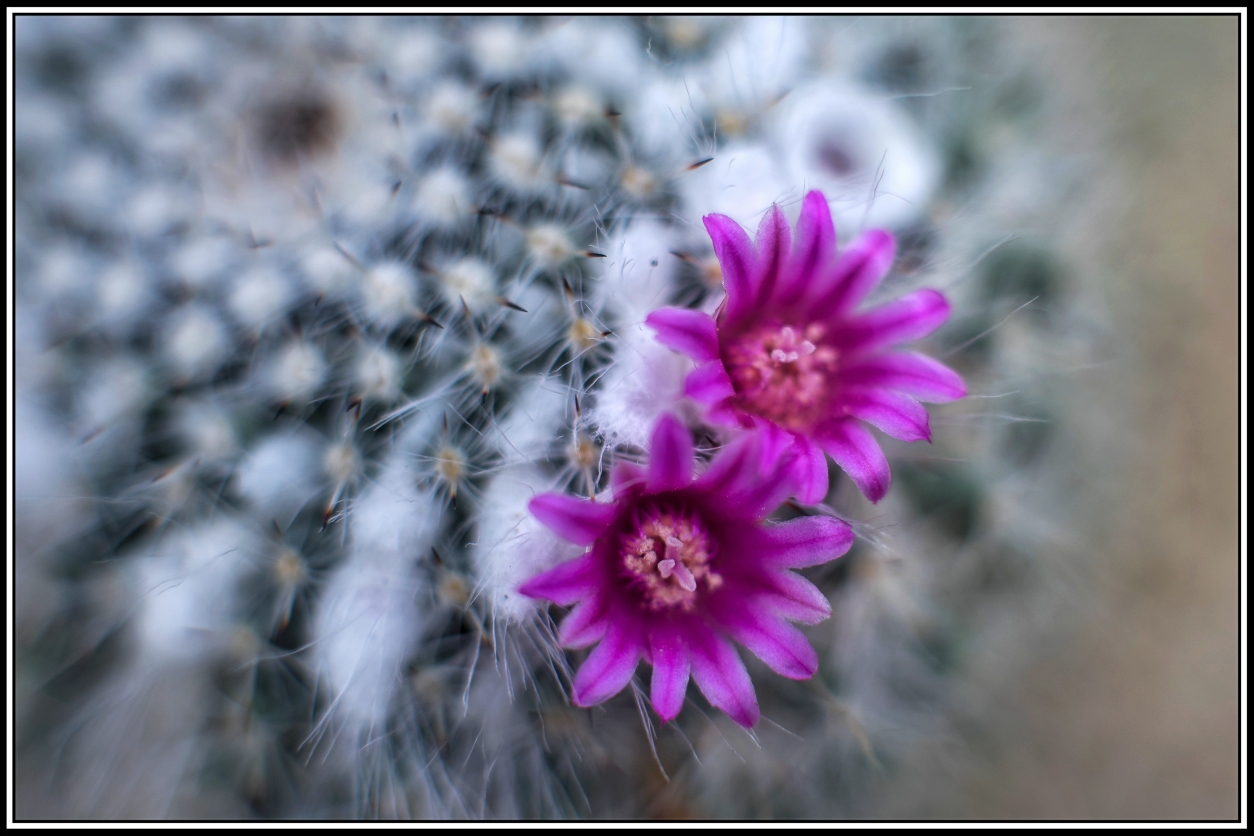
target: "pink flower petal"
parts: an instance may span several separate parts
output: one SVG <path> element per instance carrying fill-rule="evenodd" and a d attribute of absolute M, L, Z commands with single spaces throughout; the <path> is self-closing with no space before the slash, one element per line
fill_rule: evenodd
<path fill-rule="evenodd" d="M 804 198 L 794 241 L 794 250 L 786 272 L 786 280 L 777 290 L 775 302 L 781 305 L 791 304 L 801 298 L 813 277 L 823 274 L 830 266 L 836 245 L 836 235 L 829 207 L 824 196 L 819 191 L 811 191 Z"/>
<path fill-rule="evenodd" d="M 753 292 L 756 304 L 761 305 L 767 303 L 781 279 L 790 253 L 791 235 L 786 217 L 777 205 L 773 205 L 764 216 L 757 231 L 755 243 L 757 254 L 757 268 L 755 272 L 755 285 Z"/>
<path fill-rule="evenodd" d="M 578 545 L 591 545 L 610 525 L 618 514 L 615 504 L 599 503 L 571 496 L 553 493 L 544 493 L 533 498 L 528 507 L 533 516 L 560 537 Z"/>
<path fill-rule="evenodd" d="M 685 395 L 707 406 L 713 406 L 735 395 L 734 387 L 721 361 L 716 360 L 696 367 L 686 378 L 684 384 Z"/>
<path fill-rule="evenodd" d="M 605 639 L 591 652 L 578 671 L 573 682 L 573 701 L 577 706 L 586 707 L 598 704 L 620 692 L 630 680 L 636 669 L 642 650 L 641 642 L 635 631 L 614 624 L 607 632 Z"/>
<path fill-rule="evenodd" d="M 760 520 L 780 505 L 793 490 L 791 475 L 780 460 L 781 456 L 775 455 L 776 463 L 765 467 L 760 434 L 744 435 L 731 443 L 711 464 L 709 468 L 694 484 L 700 493 L 704 493 L 721 512 L 721 516 L 738 515 L 751 520 Z"/>
<path fill-rule="evenodd" d="M 753 418 L 753 427 L 756 434 L 759 453 L 759 467 L 764 470 L 772 470 L 782 464 L 781 459 L 785 453 L 791 453 L 798 436 L 783 429 L 773 422 L 762 418 Z"/>
<path fill-rule="evenodd" d="M 527 597 L 545 599 L 564 606 L 568 606 L 595 593 L 602 583 L 602 558 L 595 551 L 561 564 L 527 581 L 519 587 L 519 592 Z"/>
<path fill-rule="evenodd" d="M 794 443 L 789 470 L 796 486 L 797 498 L 803 504 L 813 504 L 822 501 L 827 494 L 829 483 L 826 456 L 820 447 L 805 436 L 793 434 Z"/>
<path fill-rule="evenodd" d="M 818 669 L 818 655 L 803 634 L 796 628 L 780 619 L 749 608 L 742 608 L 725 614 L 727 619 L 720 618 L 720 623 L 734 640 L 742 644 L 778 674 L 793 679 L 809 679 Z"/>
<path fill-rule="evenodd" d="M 714 319 L 704 312 L 674 307 L 664 307 L 650 313 L 645 320 L 646 325 L 656 331 L 658 341 L 675 351 L 682 353 L 702 364 L 719 358 L 719 342 Z"/>
<path fill-rule="evenodd" d="M 891 234 L 885 230 L 869 230 L 841 254 L 831 273 L 813 284 L 810 295 L 812 311 L 820 318 L 826 318 L 853 310 L 879 283 L 891 268 L 895 255 L 895 242 Z"/>
<path fill-rule="evenodd" d="M 744 417 L 742 412 L 736 408 L 733 400 L 727 399 L 708 407 L 705 416 L 708 423 L 732 427 L 741 427 L 744 422 Z"/>
<path fill-rule="evenodd" d="M 869 352 L 918 339 L 927 335 L 943 324 L 950 314 L 950 306 L 942 294 L 935 290 L 925 288 L 868 311 L 848 321 L 845 328 L 834 336 L 833 343 L 839 349 L 849 352 Z"/>
<path fill-rule="evenodd" d="M 738 724 L 749 729 L 761 717 L 754 689 L 744 664 L 729 641 L 702 625 L 691 628 L 688 634 L 692 676 L 698 687 L 712 705 L 728 714 Z"/>
<path fill-rule="evenodd" d="M 854 361 L 839 371 L 838 382 L 848 385 L 877 387 L 896 390 L 922 401 L 937 403 L 952 401 L 966 396 L 966 387 L 960 376 L 955 372 L 932 358 L 913 352 L 897 352 Z"/>
<path fill-rule="evenodd" d="M 625 500 L 631 496 L 642 491 L 647 480 L 647 471 L 631 462 L 621 461 L 614 465 L 610 479 L 612 493 L 615 503 Z"/>
<path fill-rule="evenodd" d="M 820 445 L 850 477 L 863 495 L 873 502 L 878 502 L 886 493 L 890 484 L 891 476 L 888 464 L 878 443 L 868 431 L 851 419 L 824 424 L 816 440 Z"/>
<path fill-rule="evenodd" d="M 854 537 L 851 527 L 842 520 L 821 516 L 809 516 L 763 528 L 760 533 L 766 540 L 765 547 L 761 549 L 760 559 L 763 564 L 775 568 L 798 568 L 822 564 L 845 554 L 853 543 Z"/>
<path fill-rule="evenodd" d="M 741 436 L 724 447 L 712 461 L 709 467 L 695 482 L 694 486 L 704 493 L 718 495 L 730 490 L 740 490 L 739 486 L 742 481 L 753 478 L 756 471 L 758 452 L 752 438 L 747 436 Z"/>
<path fill-rule="evenodd" d="M 651 441 L 647 491 L 653 493 L 674 490 L 685 487 L 692 481 L 693 469 L 693 446 L 689 429 L 673 415 L 665 414 L 659 420 L 653 432 Z"/>
<path fill-rule="evenodd" d="M 754 301 L 751 284 L 756 260 L 754 249 L 745 230 L 732 218 L 718 214 L 704 216 L 703 221 L 711 238 L 716 257 L 722 269 L 724 286 L 727 294 L 726 316 L 733 321 Z"/>
<path fill-rule="evenodd" d="M 909 396 L 883 389 L 862 389 L 858 390 L 847 390 L 841 394 L 840 404 L 848 414 L 867 422 L 894 438 L 906 441 L 930 440 L 929 416 L 925 408 Z"/>
<path fill-rule="evenodd" d="M 609 625 L 606 609 L 606 602 L 599 594 L 581 601 L 566 617 L 560 626 L 558 633 L 559 643 L 564 647 L 577 649 L 590 646 L 604 637 Z"/>
<path fill-rule="evenodd" d="M 684 704 L 690 671 L 690 664 L 687 646 L 680 635 L 673 629 L 660 628 L 653 631 L 650 639 L 652 656 L 653 670 L 651 685 L 651 698 L 654 709 L 663 722 L 668 722 L 678 716 Z"/>
<path fill-rule="evenodd" d="M 771 572 L 753 596 L 779 616 L 795 622 L 811 624 L 822 621 L 831 616 L 830 603 L 817 587 L 807 580 L 791 572 Z"/>

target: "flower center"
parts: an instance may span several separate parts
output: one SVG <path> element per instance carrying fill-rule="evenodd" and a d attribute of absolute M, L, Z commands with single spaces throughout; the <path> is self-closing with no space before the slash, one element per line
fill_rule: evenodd
<path fill-rule="evenodd" d="M 701 582 L 711 592 L 722 584 L 722 578 L 708 567 L 715 546 L 697 517 L 672 510 L 651 510 L 637 514 L 633 529 L 623 540 L 621 551 L 624 567 L 632 584 L 641 590 L 646 604 L 654 611 L 678 607 L 686 611 L 692 610 Z"/>
<path fill-rule="evenodd" d="M 802 329 L 791 326 L 767 325 L 749 331 L 731 340 L 725 350 L 724 361 L 742 408 L 790 430 L 802 430 L 810 428 L 825 415 L 830 400 L 831 376 L 837 368 L 838 352 L 822 342 L 826 330 L 820 323 L 811 323 Z"/>

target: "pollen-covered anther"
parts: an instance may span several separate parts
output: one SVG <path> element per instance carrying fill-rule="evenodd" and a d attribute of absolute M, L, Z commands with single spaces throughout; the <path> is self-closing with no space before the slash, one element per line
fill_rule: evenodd
<path fill-rule="evenodd" d="M 677 606 L 686 611 L 692 610 L 697 597 L 699 582 L 703 582 L 709 592 L 718 589 L 723 579 L 708 566 L 713 552 L 713 544 L 698 519 L 691 515 L 672 511 L 655 511 L 645 514 L 625 540 L 622 547 L 623 565 L 642 593 L 647 607 L 656 611 Z"/>

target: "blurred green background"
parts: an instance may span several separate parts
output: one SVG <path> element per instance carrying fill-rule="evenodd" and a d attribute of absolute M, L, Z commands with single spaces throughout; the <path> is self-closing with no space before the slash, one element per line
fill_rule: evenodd
<path fill-rule="evenodd" d="M 1091 164 L 1098 173 L 1090 206 L 1078 208 L 1067 250 L 1079 269 L 1097 282 L 1096 303 L 1114 333 L 1113 360 L 1076 377 L 1092 404 L 1090 443 L 1118 445 L 1122 471 L 1109 475 L 1093 540 L 1099 572 L 1090 603 L 1042 645 L 1024 669 L 1010 678 L 990 660 L 994 698 L 956 709 L 968 716 L 973 732 L 960 758 L 926 760 L 885 802 L 886 815 L 971 818 L 1132 819 L 1230 819 L 1238 816 L 1239 792 L 1239 367 L 1239 19 L 1234 16 L 1192 17 L 1018 18 L 1012 27 L 1054 80 L 1063 115 L 1049 126 L 1051 145 Z"/>

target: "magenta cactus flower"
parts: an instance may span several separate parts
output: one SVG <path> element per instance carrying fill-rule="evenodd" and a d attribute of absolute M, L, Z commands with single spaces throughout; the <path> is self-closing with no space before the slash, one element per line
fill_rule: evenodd
<path fill-rule="evenodd" d="M 872 229 L 838 256 L 834 226 L 824 195 L 812 190 L 805 198 L 793 241 L 784 215 L 776 205 L 763 218 L 754 243 L 732 218 L 715 214 L 703 218 L 723 271 L 726 297 L 715 316 L 674 307 L 656 310 L 645 319 L 661 343 L 698 361 L 685 382 L 685 394 L 708 407 L 709 420 L 775 436 L 775 443 L 793 443 L 791 466 L 799 500 L 808 504 L 822 500 L 829 486 L 824 451 L 834 459 L 868 499 L 878 502 L 889 489 L 890 469 L 878 443 L 861 421 L 901 440 L 931 440 L 928 413 L 919 402 L 947 402 L 966 396 L 965 384 L 953 370 L 922 354 L 893 350 L 897 345 L 924 337 L 945 322 L 951 309 L 941 292 L 923 289 L 866 311 L 858 307 L 891 267 L 896 244 L 889 232 Z"/>
<path fill-rule="evenodd" d="M 710 703 L 747 728 L 757 722 L 759 711 L 753 685 L 731 639 L 744 645 L 781 676 L 808 679 L 819 667 L 815 650 L 792 622 L 815 623 L 831 615 L 829 603 L 816 587 L 789 570 L 824 563 L 844 554 L 854 541 L 847 523 L 828 517 L 805 517 L 781 524 L 764 524 L 764 520 L 790 493 L 788 451 L 764 444 L 762 438 L 746 435 L 721 452 L 702 475 L 694 480 L 694 451 L 689 431 L 669 414 L 660 419 L 653 432 L 648 470 L 620 462 L 611 473 L 613 502 L 598 502 L 553 493 L 536 496 L 529 505 L 533 515 L 565 540 L 591 547 L 584 555 L 527 581 L 519 590 L 525 595 L 577 607 L 562 621 L 558 637 L 565 647 L 580 648 L 599 642 L 578 671 L 573 682 L 573 701 L 580 706 L 596 705 L 625 688 L 642 658 L 653 666 L 650 700 L 663 722 L 673 719 L 682 708 L 690 674 Z"/>

